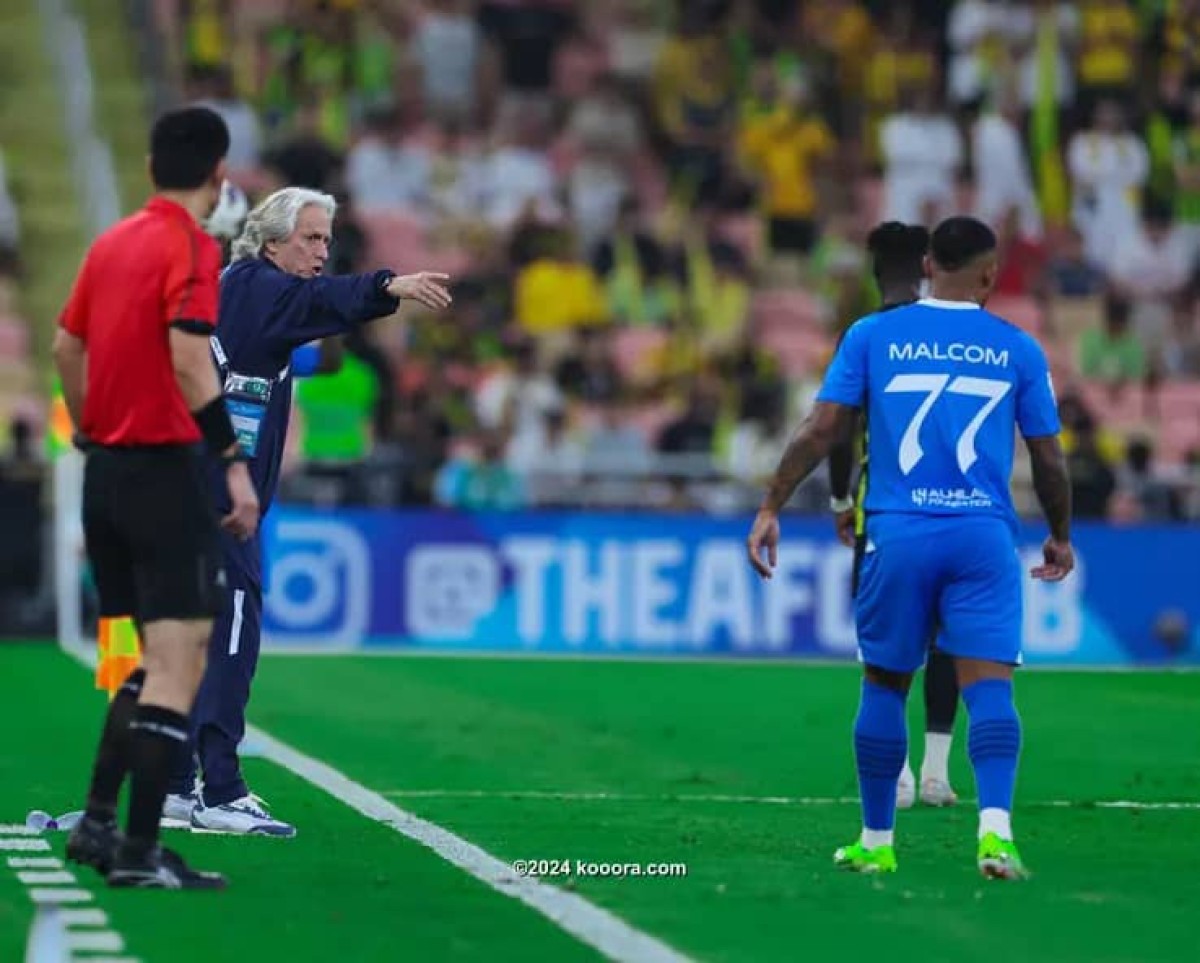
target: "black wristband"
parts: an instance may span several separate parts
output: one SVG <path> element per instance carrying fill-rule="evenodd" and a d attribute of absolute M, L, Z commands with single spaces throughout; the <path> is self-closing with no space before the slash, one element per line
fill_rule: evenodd
<path fill-rule="evenodd" d="M 221 455 L 238 441 L 223 398 L 219 395 L 198 411 L 192 412 L 193 417 L 200 430 L 209 451 L 216 455 Z"/>

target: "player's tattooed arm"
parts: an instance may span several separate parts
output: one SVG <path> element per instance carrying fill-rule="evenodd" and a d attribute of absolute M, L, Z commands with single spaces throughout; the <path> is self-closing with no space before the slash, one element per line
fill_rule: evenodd
<path fill-rule="evenodd" d="M 1065 543 L 1070 541 L 1071 489 L 1065 456 L 1057 435 L 1027 439 L 1026 443 L 1031 459 L 1033 483 L 1035 492 L 1047 520 L 1053 540 Z"/>
<path fill-rule="evenodd" d="M 817 401 L 812 411 L 799 428 L 785 449 L 762 504 L 762 510 L 778 514 L 786 504 L 797 487 L 837 445 L 849 443 L 858 418 L 858 409 L 844 405 Z M 846 490 L 849 485 L 847 470 Z"/>

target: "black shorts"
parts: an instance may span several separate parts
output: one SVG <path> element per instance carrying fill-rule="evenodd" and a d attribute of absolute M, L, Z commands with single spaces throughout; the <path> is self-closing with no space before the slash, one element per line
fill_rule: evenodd
<path fill-rule="evenodd" d="M 187 446 L 163 446 L 131 448 L 97 448 L 89 451 L 86 462 L 83 499 L 83 524 L 87 552 L 100 600 L 100 614 L 105 617 L 133 616 L 143 624 L 165 619 L 212 619 L 220 610 L 224 584 L 216 518 L 205 487 L 199 455 Z"/>

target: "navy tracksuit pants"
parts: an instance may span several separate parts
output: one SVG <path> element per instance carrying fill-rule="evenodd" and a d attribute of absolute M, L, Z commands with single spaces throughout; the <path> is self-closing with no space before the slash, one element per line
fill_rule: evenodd
<path fill-rule="evenodd" d="M 221 548 L 228 588 L 222 611 L 215 621 L 209 643 L 207 668 L 190 716 L 190 741 L 171 782 L 170 792 L 184 794 L 192 791 L 198 765 L 203 784 L 203 799 L 205 806 L 218 806 L 240 798 L 249 793 L 239 763 L 238 747 L 244 735 L 247 705 L 260 651 L 262 620 L 261 546 L 258 535 L 243 543 L 222 531 Z"/>

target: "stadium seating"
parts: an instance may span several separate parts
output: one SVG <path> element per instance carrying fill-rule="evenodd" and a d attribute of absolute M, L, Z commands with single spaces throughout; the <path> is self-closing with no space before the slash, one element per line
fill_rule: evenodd
<path fill-rule="evenodd" d="M 662 350 L 667 340 L 667 334 L 660 329 L 640 327 L 627 327 L 616 330 L 612 344 L 614 360 L 622 376 L 635 381 L 641 374 L 645 358 L 653 356 Z"/>
<path fill-rule="evenodd" d="M 1004 318 L 1040 340 L 1044 335 L 1044 312 L 1036 300 L 1028 296 L 997 295 L 990 299 L 987 305 L 988 310 Z"/>

